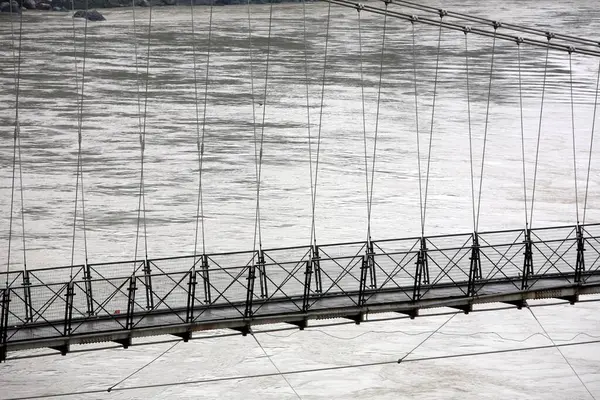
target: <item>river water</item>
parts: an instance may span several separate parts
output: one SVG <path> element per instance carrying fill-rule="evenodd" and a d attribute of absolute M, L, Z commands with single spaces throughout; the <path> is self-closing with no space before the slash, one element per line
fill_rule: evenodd
<path fill-rule="evenodd" d="M 274 5 L 269 39 L 269 5 L 250 7 L 251 42 L 247 6 L 214 7 L 209 37 L 209 7 L 195 7 L 193 36 L 190 7 L 153 8 L 148 42 L 149 9 L 128 9 L 102 10 L 108 21 L 88 24 L 61 13 L 27 12 L 23 17 L 19 95 L 26 255 L 29 269 L 71 264 L 77 155 L 78 111 L 77 83 L 82 80 L 84 40 L 86 44 L 82 136 L 87 246 L 90 263 L 135 258 L 140 164 L 139 124 L 145 114 L 146 146 L 144 164 L 148 257 L 191 255 L 196 247 L 210 252 L 253 249 L 256 196 L 255 135 L 264 134 L 260 197 L 262 247 L 309 244 L 311 231 L 311 184 L 308 131 L 310 127 L 314 174 L 318 138 L 321 133 L 315 217 L 318 243 L 363 240 L 366 236 L 365 145 L 370 175 L 375 131 L 378 135 L 373 188 L 372 237 L 378 239 L 420 235 L 421 229 L 417 131 L 418 124 L 423 192 L 430 148 L 430 175 L 424 229 L 425 234 L 471 232 L 473 225 L 468 105 L 470 109 L 476 197 L 481 173 L 483 138 L 487 135 L 478 231 L 524 227 L 525 216 L 517 54 L 515 44 L 497 40 L 492 68 L 492 40 L 468 35 L 469 90 L 467 102 L 464 34 L 442 30 L 436 79 L 437 28 L 416 24 L 413 59 L 412 26 L 407 22 L 362 12 L 360 38 L 356 11 L 333 6 L 326 36 L 328 4 L 307 4 L 305 21 L 302 4 Z M 287 378 L 302 398 L 510 398 L 586 398 L 588 394 L 555 348 L 541 351 L 295 375 Z M 552 50 L 548 57 L 538 170 L 532 226 L 572 225 L 586 213 L 586 222 L 599 222 L 600 159 L 592 157 L 587 205 L 585 197 L 598 61 L 591 56 L 573 55 Z M 409 322 L 402 320 L 256 336 L 280 370 L 377 362 L 401 357 L 448 318 L 432 317 Z M 170 343 L 38 359 L 14 360 L 0 366 L 0 398 L 110 387 L 170 347 Z M 232 337 L 182 343 L 120 387 L 276 371 L 253 338 Z M 413 354 L 425 356 L 550 344 L 539 333 L 543 331 L 529 312 L 512 310 L 455 317 Z M 593 39 L 600 26 L 600 13 L 595 2 L 497 1 L 443 2 L 443 8 Z M 10 39 L 18 39 L 19 20 L 2 14 L 0 21 L 0 124 L 1 256 L 8 258 L 15 100 L 14 61 Z M 97 394 L 88 398 L 297 398 L 281 377 Z M 546 50 L 522 45 L 521 62 L 526 195 L 531 200 Z M 588 340 L 600 327 L 595 304 L 538 308 L 535 313 L 555 340 Z M 597 344 L 562 350 L 595 396 L 600 395 L 600 349 Z M 10 269 L 23 269 L 19 191 L 16 192 Z M 198 188 L 198 135 L 204 133 L 203 198 L 204 241 L 196 232 Z M 73 263 L 85 261 L 82 218 L 77 221 Z M 573 83 L 577 193 L 575 189 L 569 70 Z M 205 112 L 206 55 L 210 52 Z M 419 119 L 415 112 L 415 61 Z M 327 41 L 327 70 L 322 72 Z M 386 29 L 383 56 L 381 50 L 384 24 Z M 137 256 L 145 252 L 142 239 Z"/>

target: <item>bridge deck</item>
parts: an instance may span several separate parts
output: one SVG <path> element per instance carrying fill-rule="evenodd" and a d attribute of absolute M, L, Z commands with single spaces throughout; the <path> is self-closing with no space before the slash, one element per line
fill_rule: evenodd
<path fill-rule="evenodd" d="M 579 295 L 600 293 L 600 242 L 594 232 L 600 230 L 600 224 L 524 230 L 516 230 L 300 247 L 64 267 L 11 272 L 0 276 L 8 285 L 0 291 L 2 310 L 0 322 L 1 355 L 4 360 L 7 352 L 31 348 L 52 347 L 66 354 L 70 345 L 114 340 L 127 346 L 133 338 L 161 334 L 171 334 L 188 337 L 193 331 L 226 328 L 248 332 L 251 325 L 282 322 L 305 326 L 309 319 L 344 317 L 360 321 L 366 313 L 394 311 L 416 316 L 421 308 L 454 307 L 468 312 L 475 303 L 506 302 L 520 306 L 528 299 L 563 298 L 575 302 Z"/>

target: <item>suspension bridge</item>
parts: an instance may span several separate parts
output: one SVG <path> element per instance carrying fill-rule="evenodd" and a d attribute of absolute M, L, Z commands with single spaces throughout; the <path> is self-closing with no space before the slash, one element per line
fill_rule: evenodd
<path fill-rule="evenodd" d="M 139 115 L 140 177 L 135 259 L 108 263 L 87 262 L 82 264 L 43 268 L 15 268 L 11 258 L 15 193 L 23 194 L 19 119 L 20 39 L 24 20 L 13 32 L 16 98 L 8 261 L 6 271 L 0 274 L 0 360 L 5 361 L 8 352 L 37 348 L 51 348 L 67 355 L 71 345 L 113 341 L 128 347 L 135 338 L 160 334 L 177 335 L 187 342 L 194 331 L 228 328 L 248 335 L 255 324 L 288 323 L 304 329 L 311 319 L 348 318 L 360 324 L 368 313 L 397 312 L 416 318 L 422 308 L 450 307 L 468 313 L 478 304 L 499 302 L 526 308 L 528 300 L 556 298 L 575 304 L 581 295 L 600 293 L 600 224 L 586 223 L 598 86 L 596 81 L 591 133 L 585 180 L 578 179 L 575 145 L 575 123 L 572 68 L 567 73 L 569 90 L 564 95 L 570 103 L 571 113 L 563 117 L 572 121 L 573 159 L 560 162 L 573 165 L 576 220 L 569 226 L 532 227 L 549 54 L 565 54 L 571 66 L 571 56 L 600 58 L 600 50 L 596 41 L 396 0 L 364 4 L 341 0 L 330 0 L 328 4 L 317 133 L 311 131 L 307 88 L 307 107 L 310 166 L 312 223 L 310 239 L 305 246 L 263 249 L 261 237 L 261 183 L 265 112 L 269 105 L 267 90 L 271 36 L 270 18 L 267 44 L 258 44 L 266 56 L 265 89 L 261 102 L 263 120 L 253 99 L 256 201 L 254 249 L 234 252 L 206 253 L 203 202 L 204 145 L 211 59 L 211 23 L 207 34 L 208 49 L 201 64 L 193 47 L 194 79 L 200 83 L 200 74 L 205 74 L 204 84 L 195 86 L 197 142 L 199 170 L 198 205 L 194 254 L 187 256 L 149 259 L 145 235 L 146 216 L 144 170 L 148 81 L 140 78 L 150 65 L 136 65 Z M 364 240 L 340 243 L 318 243 L 315 218 L 323 110 L 328 64 L 329 19 L 332 7 L 356 13 L 361 80 L 363 69 L 363 49 L 361 41 L 361 14 L 382 15 L 381 55 L 376 114 L 378 123 L 387 28 L 391 20 L 411 26 L 412 65 L 416 134 L 421 231 L 408 238 L 372 238 L 371 219 L 377 154 L 377 124 L 372 153 L 368 152 L 365 133 L 365 188 L 368 223 Z M 477 180 L 472 149 L 470 155 L 473 231 L 429 236 L 425 231 L 438 76 L 443 61 L 441 37 L 449 32 L 463 41 L 469 134 L 471 140 L 470 76 L 469 61 L 473 55 L 468 47 L 471 36 L 485 40 L 484 52 L 492 58 L 488 87 L 483 90 L 487 100 L 481 171 Z M 480 208 L 494 58 L 500 42 L 512 44 L 511 51 L 518 61 L 514 78 L 520 100 L 520 135 L 524 131 L 521 85 L 521 49 L 527 47 L 543 49 L 546 59 L 538 60 L 543 77 L 533 181 L 528 189 L 525 171 L 525 152 L 522 148 L 524 226 L 508 230 L 484 231 L 479 229 Z M 422 25 L 437 29 L 431 116 L 428 147 L 419 143 L 419 111 L 415 27 Z M 78 82 L 78 155 L 73 237 L 78 226 L 86 235 L 82 156 L 85 61 Z M 151 52 L 149 20 L 147 49 L 140 43 L 140 51 Z M 138 257 L 138 243 L 145 243 L 145 257 Z M 365 98 L 362 94 L 362 121 L 365 126 Z M 25 226 L 23 222 L 23 253 L 26 260 Z M 310 75 L 305 63 L 306 82 Z"/>

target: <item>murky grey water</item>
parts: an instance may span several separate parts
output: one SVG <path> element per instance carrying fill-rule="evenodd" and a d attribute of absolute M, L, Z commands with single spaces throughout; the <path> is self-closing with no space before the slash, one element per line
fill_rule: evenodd
<path fill-rule="evenodd" d="M 247 7 L 214 7 L 210 62 L 203 176 L 205 243 L 208 252 L 252 249 L 256 195 L 254 129 L 265 134 L 261 186 L 262 239 L 265 247 L 309 244 L 311 205 L 302 5 L 275 5 L 271 35 L 268 41 L 269 6 L 251 6 L 252 43 L 249 47 Z M 134 258 L 137 216 L 140 156 L 136 56 L 140 66 L 143 111 L 149 9 L 136 9 L 136 41 L 131 9 L 105 10 L 106 23 L 88 24 L 82 145 L 89 259 L 94 262 Z M 72 21 L 68 14 L 28 12 L 23 19 L 20 113 L 27 255 L 29 268 L 70 264 L 77 148 L 77 79 L 81 79 L 84 21 L 76 21 L 77 72 L 73 55 Z M 307 4 L 307 65 L 309 76 L 310 129 L 314 151 L 320 126 L 321 138 L 316 213 L 317 239 L 322 243 L 366 238 L 365 170 L 361 88 L 364 84 L 368 155 L 372 150 L 376 121 L 383 17 L 362 13 L 363 76 L 361 81 L 357 12 L 333 6 L 329 32 L 322 121 L 320 115 L 327 4 Z M 209 8 L 195 8 L 195 34 L 192 38 L 189 6 L 153 9 L 147 99 L 145 174 L 149 258 L 193 253 L 198 189 L 198 166 L 195 80 L 201 117 L 203 113 Z M 431 131 L 433 139 L 425 233 L 469 232 L 473 230 L 464 41 L 462 32 L 442 32 L 435 112 L 431 129 L 438 29 L 415 25 L 421 163 L 424 174 Z M 389 18 L 386 26 L 372 218 L 374 239 L 419 235 L 420 220 L 411 24 Z M 497 41 L 494 62 L 479 230 L 520 228 L 524 225 L 519 98 L 516 44 Z M 550 51 L 533 225 L 573 224 L 576 220 L 568 54 Z M 104 351 L 105 362 L 83 354 L 38 365 L 26 360 L 2 365 L 2 378 L 9 390 L 0 390 L 0 397 L 75 389 L 66 374 L 74 368 L 87 371 L 82 379 L 93 387 L 113 384 L 131 368 L 150 360 L 159 350 L 153 347 L 121 353 Z M 596 2 L 498 1 L 482 4 L 471 2 L 444 2 L 444 7 L 495 19 L 544 27 L 557 32 L 595 38 L 600 20 Z M 378 360 L 410 348 L 412 338 L 393 339 L 385 332 L 369 345 L 354 339 L 330 347 L 321 335 L 312 347 L 313 332 L 276 340 L 268 347 L 288 370 L 298 366 L 359 362 L 357 357 Z M 242 341 L 234 351 L 227 348 L 238 338 L 192 344 L 202 349 L 190 356 L 181 346 L 169 356 L 174 369 L 165 364 L 144 376 L 171 381 L 192 378 L 179 366 L 191 364 L 200 376 L 216 376 L 250 372 L 271 367 L 254 342 Z M 15 98 L 9 17 L 1 14 L 0 61 L 0 163 L 2 271 L 6 268 L 12 165 L 12 132 Z M 379 374 L 367 371 L 363 382 L 347 373 L 296 379 L 307 398 L 350 397 L 397 398 L 400 371 L 385 367 Z M 598 60 L 573 54 L 576 148 L 580 214 L 583 207 Z M 545 50 L 523 45 L 521 55 L 528 198 L 531 194 L 545 54 Z M 491 40 L 469 36 L 471 118 L 476 176 L 480 171 L 491 58 Z M 541 380 L 555 392 L 579 386 L 577 381 L 561 382 L 549 370 L 508 386 L 501 371 L 489 371 L 481 389 L 496 399 L 526 393 Z M 599 327 L 591 304 L 571 315 L 575 323 L 562 327 L 564 315 L 547 318 L 560 334 L 586 332 Z M 244 389 L 215 384 L 205 393 L 197 388 L 147 391 L 148 397 L 235 397 Z M 423 387 L 439 376 L 465 383 L 473 376 L 456 376 L 458 369 L 431 364 L 428 371 L 410 368 L 422 378 L 407 396 L 427 396 Z M 587 222 L 598 222 L 600 158 L 592 157 Z M 282 398 L 289 392 L 277 378 L 245 384 L 259 397 Z M 598 392 L 598 351 L 576 353 Z M 22 268 L 20 214 L 15 213 L 12 270 Z M 457 329 L 467 331 L 478 324 L 495 324 L 501 314 L 461 319 Z M 513 313 L 503 317 L 518 332 L 540 329 Z M 36 370 L 40 376 L 35 385 L 25 389 L 16 373 Z M 462 397 L 462 387 L 445 384 L 433 397 Z M 514 364 L 540 366 L 526 355 L 499 362 L 509 370 Z M 431 344 L 441 350 L 471 343 L 462 337 Z M 82 232 L 79 224 L 74 262 L 84 261 Z M 194 79 L 192 40 L 196 40 L 197 75 Z M 419 324 L 419 329 L 435 329 L 436 319 Z M 267 42 L 270 46 L 268 81 L 265 81 Z M 256 104 L 256 122 L 253 126 L 252 85 Z M 338 328 L 349 337 L 359 328 Z M 138 399 L 138 393 L 119 396 Z M 319 383 L 332 389 L 318 391 Z M 549 390 L 539 398 L 552 398 Z"/>

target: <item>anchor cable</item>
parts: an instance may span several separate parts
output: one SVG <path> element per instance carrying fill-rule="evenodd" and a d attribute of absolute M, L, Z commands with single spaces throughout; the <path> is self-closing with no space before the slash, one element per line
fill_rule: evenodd
<path fill-rule="evenodd" d="M 560 348 L 550 336 L 540 321 L 529 306 L 526 306 L 540 327 L 543 331 L 545 335 L 552 343 L 552 344 L 560 354 L 565 361 L 578 379 L 591 397 L 595 400 L 596 399 L 575 369 L 567 358 L 561 350 Z"/>
<path fill-rule="evenodd" d="M 277 371 L 279 375 L 280 376 L 281 376 L 290 388 L 294 393 L 298 399 L 302 399 L 301 398 L 299 394 L 289 381 L 286 376 L 282 372 L 269 355 L 253 332 L 251 332 L 251 334 L 254 339 L 261 349 L 262 351 L 269 361 Z"/>
<path fill-rule="evenodd" d="M 367 216 L 367 240 L 370 240 L 370 224 L 371 220 L 370 218 L 371 214 L 369 190 L 370 190 L 369 183 L 368 163 L 367 144 L 366 122 L 365 107 L 365 96 L 364 83 L 363 62 L 362 38 L 361 15 L 361 9 L 357 6 L 358 33 L 359 53 L 359 65 L 361 88 L 362 119 L 364 151 L 364 164 L 365 172 L 366 194 Z"/>

